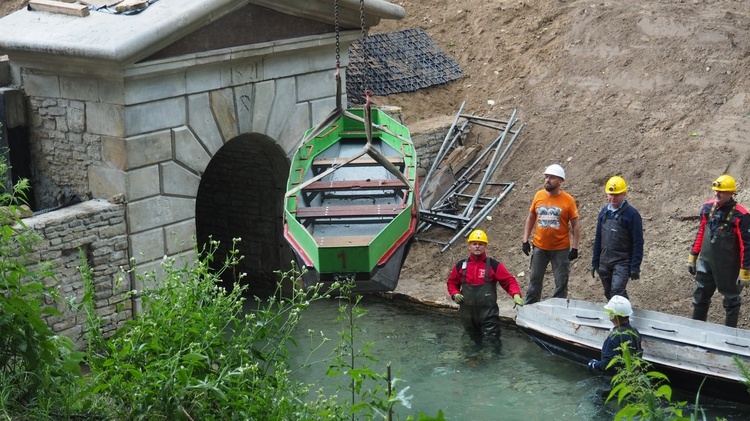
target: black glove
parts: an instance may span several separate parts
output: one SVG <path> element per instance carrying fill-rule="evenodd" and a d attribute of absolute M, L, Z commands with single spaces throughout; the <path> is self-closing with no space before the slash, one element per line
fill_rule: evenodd
<path fill-rule="evenodd" d="M 578 256 L 578 251 L 576 248 L 572 248 L 569 252 L 568 257 L 569 261 L 575 260 Z"/>
<path fill-rule="evenodd" d="M 590 270 L 592 278 L 596 279 L 596 268 L 593 266 L 591 266 Z"/>
<path fill-rule="evenodd" d="M 640 279 L 640 273 L 638 272 L 631 272 L 630 277 L 632 280 L 636 280 Z"/>
<path fill-rule="evenodd" d="M 528 256 L 531 250 L 531 247 L 529 242 L 527 241 L 522 243 L 522 250 L 525 255 Z"/>
<path fill-rule="evenodd" d="M 596 363 L 599 362 L 595 359 L 592 359 L 588 362 L 587 367 L 589 371 L 595 371 L 596 369 Z"/>

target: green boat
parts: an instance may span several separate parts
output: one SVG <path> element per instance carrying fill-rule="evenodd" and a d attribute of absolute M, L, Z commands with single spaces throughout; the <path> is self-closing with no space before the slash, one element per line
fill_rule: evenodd
<path fill-rule="evenodd" d="M 328 284 L 349 279 L 354 280 L 354 292 L 392 291 L 396 288 L 401 269 L 416 230 L 418 214 L 417 155 L 407 128 L 380 110 L 370 109 L 369 105 L 362 109 L 350 109 L 331 116 L 325 124 L 308 131 L 292 159 L 285 198 L 284 221 L 284 235 L 294 252 L 300 268 L 304 268 L 303 281 L 305 288 L 321 282 Z"/>

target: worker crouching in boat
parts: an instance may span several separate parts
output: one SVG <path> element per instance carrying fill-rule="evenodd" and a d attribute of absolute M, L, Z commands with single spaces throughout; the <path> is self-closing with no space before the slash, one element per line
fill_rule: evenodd
<path fill-rule="evenodd" d="M 500 325 L 499 308 L 497 302 L 497 283 L 513 298 L 515 305 L 523 305 L 524 301 L 517 281 L 507 270 L 503 264 L 496 260 L 487 256 L 488 239 L 486 233 L 480 230 L 475 230 L 469 235 L 468 244 L 470 254 L 468 258 L 460 260 L 453 268 L 447 282 L 447 289 L 451 297 L 459 306 L 459 314 L 463 327 L 470 337 L 477 345 L 486 340 L 490 345 L 500 345 Z"/>

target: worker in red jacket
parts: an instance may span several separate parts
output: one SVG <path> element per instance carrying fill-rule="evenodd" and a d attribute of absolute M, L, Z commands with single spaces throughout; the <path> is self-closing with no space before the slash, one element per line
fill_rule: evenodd
<path fill-rule="evenodd" d="M 470 254 L 469 258 L 460 260 L 453 268 L 447 282 L 448 293 L 459 306 L 459 314 L 463 327 L 476 344 L 481 344 L 484 338 L 492 344 L 500 345 L 500 327 L 499 308 L 497 304 L 497 283 L 512 297 L 516 305 L 524 305 L 524 301 L 517 281 L 500 262 L 487 256 L 486 251 L 488 244 L 488 239 L 486 233 L 480 230 L 475 230 L 469 236 L 468 243 Z"/>
<path fill-rule="evenodd" d="M 731 327 L 737 327 L 741 303 L 741 293 L 743 286 L 750 285 L 750 216 L 745 208 L 734 200 L 734 196 L 737 190 L 735 179 L 729 175 L 723 174 L 712 183 L 714 199 L 706 202 L 702 207 L 700 214 L 700 225 L 689 254 L 688 267 L 690 274 L 695 276 L 696 287 L 693 297 L 693 319 L 706 321 L 712 296 L 717 289 L 723 296 L 723 305 L 726 314 L 725 325 Z"/>

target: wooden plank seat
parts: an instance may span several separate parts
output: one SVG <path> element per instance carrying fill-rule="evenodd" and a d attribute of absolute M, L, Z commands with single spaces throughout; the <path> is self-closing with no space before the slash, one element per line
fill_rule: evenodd
<path fill-rule="evenodd" d="M 315 240 L 318 246 L 323 247 L 336 247 L 359 246 L 367 246 L 376 237 L 369 235 L 358 235 L 356 236 L 337 236 L 315 237 Z"/>
<path fill-rule="evenodd" d="M 341 206 L 298 207 L 296 213 L 298 219 L 335 218 L 381 217 L 397 216 L 403 209 L 400 204 L 389 204 L 387 205 L 363 205 Z"/>
<path fill-rule="evenodd" d="M 378 179 L 374 180 L 342 180 L 320 181 L 314 182 L 303 188 L 303 191 L 323 191 L 336 190 L 340 191 L 353 190 L 397 189 L 402 189 L 408 187 L 399 179 Z"/>
<path fill-rule="evenodd" d="M 312 165 L 316 167 L 328 167 L 340 164 L 345 162 L 350 158 L 334 157 L 332 158 L 318 158 L 314 159 Z M 357 166 L 368 166 L 381 165 L 370 156 L 362 156 L 352 161 L 346 165 Z M 395 165 L 404 165 L 404 160 L 403 156 L 385 156 L 387 160 Z"/>

